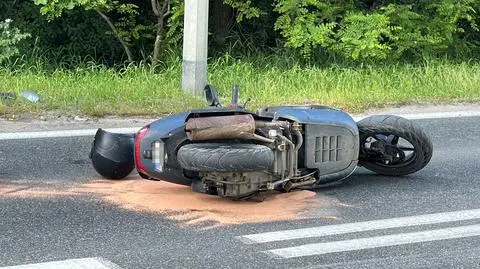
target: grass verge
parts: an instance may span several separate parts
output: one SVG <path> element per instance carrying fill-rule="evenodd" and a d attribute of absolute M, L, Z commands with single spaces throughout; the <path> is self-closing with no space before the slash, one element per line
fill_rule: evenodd
<path fill-rule="evenodd" d="M 240 84 L 242 97 L 252 96 L 250 108 L 254 109 L 263 105 L 286 104 L 320 104 L 338 107 L 351 112 L 357 112 L 370 107 L 413 103 L 468 102 L 480 102 L 480 63 L 468 63 L 429 62 L 422 65 L 390 65 L 360 68 L 324 67 L 302 67 L 296 64 L 276 64 L 268 59 L 247 61 L 224 57 L 210 64 L 209 69 L 209 81 L 217 87 L 226 104 L 229 99 L 230 89 L 234 82 Z M 13 101 L 0 103 L 0 114 L 4 114 L 57 110 L 67 113 L 84 114 L 97 116 L 110 115 L 155 115 L 175 112 L 204 106 L 202 100 L 183 94 L 180 88 L 181 72 L 180 60 L 157 74 L 151 74 L 145 67 L 129 67 L 120 71 L 97 66 L 79 68 L 75 70 L 58 70 L 51 72 L 35 69 L 10 70 L 0 68 L 0 92 L 12 91 L 18 94 L 27 88 L 40 94 L 42 100 L 34 105 L 20 97 Z"/>

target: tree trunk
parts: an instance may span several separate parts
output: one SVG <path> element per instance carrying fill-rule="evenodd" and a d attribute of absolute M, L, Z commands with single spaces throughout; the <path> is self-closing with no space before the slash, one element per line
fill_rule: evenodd
<path fill-rule="evenodd" d="M 151 72 L 154 72 L 156 66 L 157 66 L 159 58 L 160 52 L 160 48 L 163 40 L 164 26 L 164 21 L 163 16 L 158 18 L 156 33 L 156 36 L 154 46 L 153 56 L 152 57 Z"/>
<path fill-rule="evenodd" d="M 98 10 L 95 10 L 97 13 L 98 14 L 104 19 L 111 29 L 115 37 L 121 44 L 127 56 L 129 62 L 131 62 L 133 61 L 133 57 L 131 52 L 129 48 L 127 43 L 121 38 L 116 28 L 112 22 L 111 21 L 109 17 L 102 12 Z"/>
<path fill-rule="evenodd" d="M 157 18 L 156 31 L 156 35 L 154 44 L 154 48 L 152 58 L 151 69 L 152 74 L 154 72 L 159 60 L 161 45 L 163 41 L 164 37 L 164 20 L 170 13 L 170 8 L 171 0 L 164 0 L 160 7 L 158 0 L 151 0 L 152 9 L 154 13 Z"/>

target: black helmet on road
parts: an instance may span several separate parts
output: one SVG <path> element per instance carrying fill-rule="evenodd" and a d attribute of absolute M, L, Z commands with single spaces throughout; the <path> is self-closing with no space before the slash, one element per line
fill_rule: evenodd
<path fill-rule="evenodd" d="M 133 170 L 135 166 L 134 161 L 134 141 L 135 135 L 131 134 L 122 134 L 110 133 L 98 128 L 92 147 L 90 154 L 90 158 L 95 169 L 102 176 L 109 179 L 122 179 L 129 175 Z"/>

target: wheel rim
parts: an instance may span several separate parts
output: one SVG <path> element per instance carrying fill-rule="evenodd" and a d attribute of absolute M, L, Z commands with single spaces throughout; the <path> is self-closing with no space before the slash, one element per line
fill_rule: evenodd
<path fill-rule="evenodd" d="M 413 143 L 401 136 L 389 133 L 374 133 L 363 136 L 361 143 L 361 156 L 366 160 L 379 166 L 391 168 L 399 168 L 407 166 L 413 162 L 414 162 L 417 156 L 417 150 Z"/>

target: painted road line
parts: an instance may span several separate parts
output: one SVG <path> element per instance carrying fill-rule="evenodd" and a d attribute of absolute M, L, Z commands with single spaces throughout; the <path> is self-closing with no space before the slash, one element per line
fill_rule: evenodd
<path fill-rule="evenodd" d="M 327 236 L 368 231 L 395 228 L 443 223 L 476 219 L 480 219 L 480 209 L 473 209 L 475 210 L 470 210 L 447 212 L 432 214 L 395 218 L 369 221 L 316 227 L 299 229 L 278 231 L 238 236 L 237 238 L 248 244 L 263 243 L 288 240 Z"/>
<path fill-rule="evenodd" d="M 354 260 L 344 260 L 342 261 L 338 260 L 334 263 L 316 264 L 312 264 L 305 266 L 297 267 L 294 269 L 343 269 L 374 268 L 378 269 L 382 268 L 386 269 L 397 268 L 408 268 L 412 269 L 417 268 L 453 268 L 455 264 L 461 264 L 463 268 L 478 268 L 479 263 L 478 254 L 480 251 L 480 247 L 462 246 L 461 248 L 441 249 L 435 250 L 435 252 L 417 252 L 410 254 L 405 254 L 382 257 L 379 254 L 378 257 Z"/>
<path fill-rule="evenodd" d="M 395 115 L 403 117 L 409 119 L 413 120 L 428 119 L 454 118 L 471 117 L 479 117 L 480 115 L 480 111 L 454 111 L 450 112 L 438 112 L 407 114 L 398 114 L 394 113 L 391 115 Z M 353 117 L 355 121 L 358 121 L 372 115 L 362 115 L 358 116 Z M 383 113 L 385 114 L 390 114 L 388 113 Z"/>
<path fill-rule="evenodd" d="M 82 130 L 63 130 L 51 131 L 29 132 L 24 132 L 4 133 L 0 133 L 0 140 L 13 140 L 24 139 L 45 138 L 49 138 L 72 137 L 94 136 L 98 129 L 84 129 Z M 103 129 L 110 132 L 119 133 L 136 133 L 141 127 L 135 128 L 108 128 Z"/>
<path fill-rule="evenodd" d="M 462 226 L 451 228 L 424 231 L 420 232 L 405 233 L 383 236 L 372 237 L 349 240 L 328 242 L 324 243 L 309 244 L 293 247 L 269 250 L 264 252 L 277 258 L 294 258 L 333 253 L 344 252 L 384 247 L 418 243 L 471 237 L 480 236 L 480 225 L 471 225 L 467 226 Z"/>
<path fill-rule="evenodd" d="M 67 260 L 42 263 L 31 264 L 14 266 L 6 267 L 0 267 L 0 269 L 121 269 L 119 266 L 105 259 L 101 258 L 85 258 L 83 259 L 73 259 Z"/>
<path fill-rule="evenodd" d="M 92 136 L 96 133 L 97 129 L 84 129 L 80 130 L 61 130 L 49 131 L 27 132 L 22 132 L 0 133 L 0 140 L 14 140 L 23 139 L 46 138 L 75 137 Z M 422 119 L 452 118 L 471 117 L 480 117 L 480 111 L 458 111 L 456 112 L 441 112 L 429 113 L 407 114 L 398 114 L 398 115 L 406 118 L 415 120 Z M 143 127 L 141 126 L 138 127 L 122 128 L 104 129 L 111 132 L 122 133 L 134 133 Z M 356 121 L 358 121 L 368 116 L 356 116 L 352 118 Z"/>

